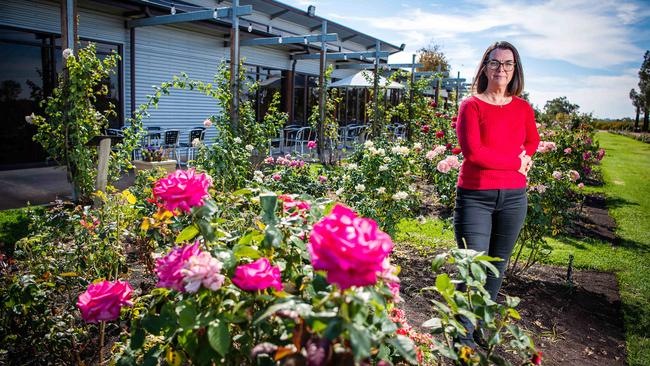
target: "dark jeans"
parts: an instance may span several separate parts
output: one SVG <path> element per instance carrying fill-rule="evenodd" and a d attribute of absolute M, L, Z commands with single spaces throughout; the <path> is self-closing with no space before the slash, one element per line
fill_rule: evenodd
<path fill-rule="evenodd" d="M 504 273 L 527 212 L 527 200 L 526 189 L 472 190 L 459 188 L 457 190 L 456 204 L 454 214 L 454 229 L 457 243 L 459 247 L 485 252 L 489 256 L 503 258 L 501 262 L 492 262 L 500 272 L 500 277 L 495 277 L 492 271 L 487 271 L 488 277 L 485 287 L 495 302 L 502 283 Z"/>
<path fill-rule="evenodd" d="M 484 252 L 490 256 L 502 258 L 504 261 L 492 262 L 499 271 L 501 276 L 497 277 L 488 269 L 485 287 L 495 302 L 502 283 L 505 270 L 527 213 L 527 198 L 526 189 L 473 190 L 457 188 L 456 204 L 454 214 L 454 231 L 459 248 L 465 248 Z M 467 330 L 467 334 L 458 339 L 462 344 L 473 346 L 474 327 L 466 317 L 460 315 L 459 320 Z M 465 291 L 464 283 L 458 286 L 460 291 Z"/>

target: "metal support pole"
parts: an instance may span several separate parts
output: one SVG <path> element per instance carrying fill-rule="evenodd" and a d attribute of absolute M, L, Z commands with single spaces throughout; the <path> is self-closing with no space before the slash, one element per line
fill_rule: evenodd
<path fill-rule="evenodd" d="M 434 100 L 437 104 L 438 102 L 439 96 L 439 92 L 441 80 L 442 79 L 438 76 L 436 76 L 435 83 L 435 89 Z M 441 65 L 438 65 L 436 68 L 436 74 L 440 73 L 441 69 Z"/>
<path fill-rule="evenodd" d="M 412 138 L 413 130 L 413 122 L 414 124 L 413 118 L 414 118 L 413 114 L 414 92 L 414 80 L 415 64 L 416 54 L 412 55 L 411 73 L 410 77 L 409 96 L 409 112 L 408 116 L 409 120 L 406 125 L 407 127 L 407 139 L 410 141 Z"/>
<path fill-rule="evenodd" d="M 231 127 L 235 136 L 239 135 L 239 64 L 240 60 L 239 37 L 239 17 L 235 9 L 239 8 L 239 0 L 232 0 L 232 20 L 231 18 L 232 26 L 230 32 L 230 42 L 231 40 L 230 49 L 231 53 L 230 62 L 231 62 L 230 69 L 230 82 L 232 99 L 231 104 Z"/>
<path fill-rule="evenodd" d="M 324 126 L 326 117 L 325 116 L 325 96 L 326 90 L 325 83 L 326 61 L 327 46 L 324 39 L 321 43 L 319 85 L 319 112 L 318 139 L 317 149 L 320 162 L 324 163 L 325 158 L 324 154 L 325 140 Z M 321 34 L 327 34 L 327 21 L 323 20 L 322 25 Z"/>
<path fill-rule="evenodd" d="M 130 101 L 131 117 L 135 119 L 136 107 L 136 52 L 135 45 L 136 39 L 135 28 L 130 28 L 130 91 L 131 97 Z"/>
<path fill-rule="evenodd" d="M 460 84 L 460 72 L 459 70 L 457 74 L 456 85 L 456 93 L 455 104 L 456 110 L 458 107 L 459 100 L 460 96 L 459 94 Z"/>
<path fill-rule="evenodd" d="M 372 137 L 379 137 L 379 119 L 378 96 L 378 89 L 379 77 L 378 73 L 379 69 L 379 59 L 378 54 L 374 61 L 374 76 L 373 95 L 374 113 L 372 127 Z M 381 45 L 379 40 L 376 41 L 375 51 L 378 53 L 380 50 Z"/>

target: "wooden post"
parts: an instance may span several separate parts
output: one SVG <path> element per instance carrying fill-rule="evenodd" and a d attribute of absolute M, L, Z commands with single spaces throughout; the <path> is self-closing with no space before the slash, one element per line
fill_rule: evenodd
<path fill-rule="evenodd" d="M 105 192 L 106 190 L 108 174 L 108 161 L 110 156 L 111 146 L 111 138 L 104 138 L 99 141 L 98 156 L 98 172 L 96 184 L 96 190 L 99 191 Z"/>
<path fill-rule="evenodd" d="M 240 52 L 239 43 L 239 18 L 236 10 L 239 6 L 239 0 L 232 0 L 232 19 L 231 17 L 232 26 L 230 32 L 230 63 L 230 84 L 232 97 L 231 106 L 231 127 L 235 135 L 239 135 L 239 73 Z"/>
<path fill-rule="evenodd" d="M 325 96 L 326 90 L 325 83 L 326 61 L 327 46 L 324 38 L 321 42 L 320 64 L 319 83 L 319 121 L 317 135 L 317 150 L 320 162 L 323 163 L 325 162 L 324 150 L 325 146 L 324 126 L 326 117 L 325 104 L 326 100 Z M 327 33 L 327 21 L 323 20 L 321 28 L 321 34 L 324 35 Z"/>

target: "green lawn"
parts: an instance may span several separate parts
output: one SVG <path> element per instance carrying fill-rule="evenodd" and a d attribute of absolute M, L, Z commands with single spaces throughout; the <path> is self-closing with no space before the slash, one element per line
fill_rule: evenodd
<path fill-rule="evenodd" d="M 553 264 L 566 265 L 569 253 L 575 255 L 575 267 L 615 272 L 618 279 L 624 317 L 629 365 L 650 365 L 650 145 L 622 136 L 602 132 L 596 135 L 600 145 L 606 149 L 607 153 L 602 165 L 605 185 L 593 191 L 606 193 L 610 215 L 617 221 L 616 233 L 622 240 L 621 244 L 617 247 L 594 240 L 579 241 L 571 238 L 548 239 L 554 249 L 548 261 Z"/>

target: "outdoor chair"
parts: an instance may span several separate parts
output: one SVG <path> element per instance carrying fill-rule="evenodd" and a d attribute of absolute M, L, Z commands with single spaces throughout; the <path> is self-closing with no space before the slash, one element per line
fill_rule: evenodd
<path fill-rule="evenodd" d="M 171 153 L 171 157 L 177 161 L 177 164 L 180 168 L 180 160 L 178 152 L 179 143 L 180 131 L 175 129 L 171 129 L 169 130 L 165 130 L 163 134 L 163 143 L 162 147 L 165 149 L 166 153 L 169 152 Z"/>
<path fill-rule="evenodd" d="M 301 156 L 304 152 L 307 143 L 312 139 L 312 127 L 303 127 L 298 129 L 295 134 L 295 138 L 290 140 L 293 146 L 293 151 L 296 152 L 298 151 L 298 145 L 299 147 Z"/>
<path fill-rule="evenodd" d="M 188 143 L 180 143 L 178 148 L 184 148 L 186 152 L 186 163 L 189 167 L 189 162 L 194 159 L 194 156 L 197 148 L 193 146 L 193 142 L 196 138 L 202 143 L 204 139 L 205 133 L 205 127 L 195 127 L 189 131 L 188 139 Z"/>

